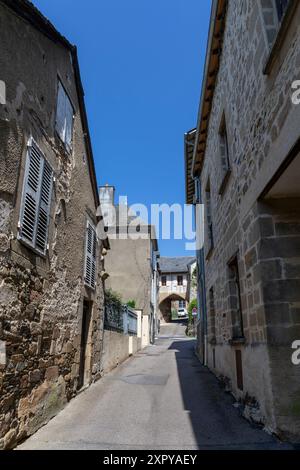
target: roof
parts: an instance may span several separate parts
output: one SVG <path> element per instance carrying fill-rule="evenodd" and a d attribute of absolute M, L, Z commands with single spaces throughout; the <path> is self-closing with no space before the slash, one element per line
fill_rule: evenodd
<path fill-rule="evenodd" d="M 186 180 L 186 202 L 189 204 L 193 203 L 194 187 L 193 178 L 201 173 L 205 152 L 214 92 L 218 75 L 221 56 L 226 19 L 228 0 L 212 0 L 212 6 L 210 24 L 202 86 L 196 134 L 191 131 L 186 134 L 189 142 L 193 137 L 194 143 L 192 162 L 191 159 L 190 150 L 185 146 Z"/>
<path fill-rule="evenodd" d="M 228 0 L 213 0 L 207 49 L 206 58 L 199 111 L 198 116 L 197 130 L 192 168 L 192 175 L 201 172 L 205 153 L 209 127 L 210 118 L 215 88 L 218 75 L 222 51 L 224 33 L 225 29 Z"/>
<path fill-rule="evenodd" d="M 194 183 L 192 176 L 192 167 L 194 148 L 195 144 L 195 140 L 197 129 L 193 129 L 185 134 L 184 138 L 185 160 L 185 174 L 186 182 L 185 180 L 186 200 L 186 204 L 193 204 L 193 197 L 195 188 Z"/>
<path fill-rule="evenodd" d="M 0 0 L 0 2 L 4 4 L 12 10 L 19 16 L 26 20 L 42 33 L 54 42 L 61 44 L 69 50 L 72 55 L 77 92 L 79 104 L 79 108 L 82 120 L 83 130 L 87 151 L 87 157 L 91 181 L 96 208 L 99 206 L 99 200 L 96 176 L 92 148 L 87 116 L 84 99 L 84 93 L 81 79 L 76 46 L 72 45 L 64 36 L 62 36 L 49 20 L 28 0 Z"/>
<path fill-rule="evenodd" d="M 183 273 L 188 272 L 188 266 L 191 262 L 196 261 L 196 258 L 192 257 L 161 257 L 159 262 L 160 268 L 161 273 Z"/>

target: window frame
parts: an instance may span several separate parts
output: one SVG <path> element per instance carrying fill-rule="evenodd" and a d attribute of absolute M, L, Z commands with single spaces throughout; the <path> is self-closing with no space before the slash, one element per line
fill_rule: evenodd
<path fill-rule="evenodd" d="M 227 126 L 225 112 L 223 112 L 219 129 L 219 156 L 221 164 L 222 174 L 222 178 L 221 183 L 219 189 L 219 194 L 222 195 L 225 191 L 226 186 L 232 171 L 231 164 L 230 154 L 229 149 L 229 144 Z M 225 154 L 222 154 L 222 147 L 224 148 Z M 223 164 L 223 160 L 225 161 L 225 165 Z"/>
<path fill-rule="evenodd" d="M 263 70 L 263 75 L 268 75 L 271 73 L 274 63 L 283 44 L 288 31 L 289 26 L 293 18 L 295 12 L 298 6 L 298 0 L 288 0 L 288 4 L 280 20 L 278 16 L 278 10 L 276 0 L 272 0 L 273 2 L 273 9 L 275 9 L 274 14 L 276 15 L 278 23 L 277 26 L 275 36 L 272 42 L 270 42 L 268 37 L 267 30 L 268 29 L 266 23 L 263 9 L 261 1 L 260 4 L 260 8 L 262 20 L 262 25 L 265 37 L 266 45 L 269 52 Z"/>
<path fill-rule="evenodd" d="M 241 297 L 241 284 L 239 272 L 239 257 L 237 252 L 229 261 L 227 264 L 228 271 L 229 293 L 229 301 L 231 314 L 232 324 L 232 337 L 231 341 L 236 342 L 240 341 L 244 342 L 244 330 L 243 311 Z M 230 283 L 235 283 L 235 292 L 233 296 L 230 290 Z M 237 307 L 234 306 L 232 300 L 234 296 L 236 299 Z"/>
<path fill-rule="evenodd" d="M 73 150 L 74 125 L 75 117 L 75 107 L 65 86 L 60 76 L 58 76 L 57 79 L 56 103 L 55 124 L 55 132 L 67 153 L 71 154 Z M 60 87 L 63 90 L 65 99 L 67 99 L 73 112 L 72 115 L 71 129 L 71 133 L 70 146 L 66 143 L 67 128 L 67 124 L 65 130 L 65 135 L 64 140 L 62 137 L 57 126 L 58 124 L 59 97 Z M 67 113 L 65 108 L 65 121 L 67 118 Z"/>
<path fill-rule="evenodd" d="M 183 287 L 183 275 L 177 275 L 177 285 L 181 287 L 182 285 Z"/>

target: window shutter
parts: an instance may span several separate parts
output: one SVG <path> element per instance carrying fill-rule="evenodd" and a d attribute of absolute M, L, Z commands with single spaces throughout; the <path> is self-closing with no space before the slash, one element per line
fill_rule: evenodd
<path fill-rule="evenodd" d="M 26 164 L 24 181 L 23 198 L 20 226 L 20 232 L 19 236 L 30 245 L 34 247 L 35 243 L 36 227 L 39 202 L 40 185 L 42 166 L 42 159 L 40 153 L 35 149 L 33 145 L 29 145 L 28 150 Z"/>
<path fill-rule="evenodd" d="M 50 166 L 45 160 L 43 155 L 33 140 L 28 147 L 24 180 L 23 195 L 21 210 L 19 239 L 23 240 L 29 246 L 45 254 L 47 246 L 47 239 L 50 211 L 51 198 L 52 190 L 53 172 Z"/>
<path fill-rule="evenodd" d="M 93 226 L 88 222 L 87 225 L 86 242 L 85 265 L 85 284 L 92 288 L 95 288 L 96 278 L 96 264 L 97 242 L 97 238 L 95 230 Z"/>
<path fill-rule="evenodd" d="M 44 253 L 46 252 L 47 246 L 48 228 L 49 224 L 50 210 L 52 189 L 53 173 L 51 167 L 44 159 L 43 174 L 41 188 L 41 193 L 39 210 L 37 226 L 36 241 L 36 247 Z"/>

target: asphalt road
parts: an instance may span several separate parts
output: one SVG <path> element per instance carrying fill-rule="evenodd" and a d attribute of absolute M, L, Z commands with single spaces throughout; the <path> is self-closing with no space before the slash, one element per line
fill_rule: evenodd
<path fill-rule="evenodd" d="M 194 341 L 186 338 L 184 333 L 185 327 L 179 323 L 162 327 L 160 337 L 155 344 L 137 354 L 70 402 L 63 411 L 17 449 L 103 449 L 107 450 L 164 449 L 278 449 L 289 448 L 287 444 L 282 444 L 262 430 L 254 427 L 241 417 L 237 409 L 233 407 L 233 399 L 223 391 L 215 378 L 208 370 L 201 366 L 194 354 Z"/>

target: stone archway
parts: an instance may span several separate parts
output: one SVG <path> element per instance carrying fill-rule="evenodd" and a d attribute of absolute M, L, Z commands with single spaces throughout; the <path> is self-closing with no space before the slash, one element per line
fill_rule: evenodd
<path fill-rule="evenodd" d="M 175 301 L 186 300 L 186 298 L 184 294 L 182 295 L 175 293 L 171 294 L 164 294 L 160 295 L 160 301 L 159 305 L 160 317 L 161 321 L 168 323 L 172 322 L 172 302 Z"/>

